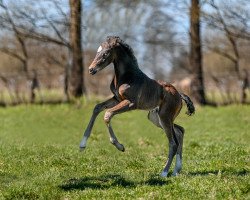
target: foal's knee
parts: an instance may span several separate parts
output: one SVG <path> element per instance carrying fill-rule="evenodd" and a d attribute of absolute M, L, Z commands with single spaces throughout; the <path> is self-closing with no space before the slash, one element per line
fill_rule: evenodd
<path fill-rule="evenodd" d="M 104 117 L 104 121 L 107 125 L 109 123 L 112 117 L 113 113 L 111 111 L 107 110 L 105 113 Z"/>

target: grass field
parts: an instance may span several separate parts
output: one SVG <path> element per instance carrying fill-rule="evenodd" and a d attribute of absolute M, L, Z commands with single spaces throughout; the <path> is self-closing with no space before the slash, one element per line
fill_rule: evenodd
<path fill-rule="evenodd" d="M 8 107 L 0 109 L 0 199 L 250 199 L 250 177 L 249 173 L 250 159 L 250 106 L 242 106 L 238 105 L 216 108 L 207 107 L 199 108 L 194 116 L 189 117 L 182 112 L 178 118 L 177 123 L 184 126 L 186 130 L 184 141 L 183 169 L 181 174 L 176 177 L 159 178 L 159 175 L 165 163 L 167 154 L 167 140 L 162 131 L 147 120 L 147 113 L 142 111 L 135 111 L 117 116 L 113 119 L 113 127 L 120 141 L 126 148 L 125 152 L 119 152 L 109 141 L 108 133 L 102 120 L 103 113 L 98 119 L 88 142 L 88 146 L 84 152 L 79 152 L 78 147 L 83 131 L 87 124 L 91 114 L 94 103 L 87 105 L 83 105 L 80 109 L 73 105 L 63 105 L 51 106 L 45 105 Z"/>

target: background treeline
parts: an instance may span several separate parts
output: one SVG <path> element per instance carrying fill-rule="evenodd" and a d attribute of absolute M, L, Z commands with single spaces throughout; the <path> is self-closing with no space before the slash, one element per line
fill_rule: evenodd
<path fill-rule="evenodd" d="M 201 1 L 195 0 L 155 0 L 151 1 L 143 0 L 126 1 L 120 0 L 70 1 L 62 0 L 9 0 L 0 2 L 0 105 L 36 102 L 40 103 L 69 101 L 73 98 L 85 95 L 105 96 L 110 94 L 109 85 L 113 77 L 112 67 L 107 68 L 95 76 L 88 75 L 88 67 L 95 55 L 98 47 L 107 35 L 118 35 L 131 46 L 134 50 L 141 68 L 152 78 L 165 80 L 174 83 L 177 88 L 194 98 L 196 102 L 204 104 L 211 103 L 221 104 L 238 103 L 249 103 L 250 49 L 250 4 L 248 0 L 222 0 L 218 1 L 208 0 Z M 198 48 L 202 50 L 200 54 L 195 54 Z M 197 97 L 196 93 L 202 95 Z"/>

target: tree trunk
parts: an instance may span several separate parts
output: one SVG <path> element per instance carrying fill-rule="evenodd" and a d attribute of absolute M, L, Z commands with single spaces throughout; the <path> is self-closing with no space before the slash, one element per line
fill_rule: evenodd
<path fill-rule="evenodd" d="M 69 84 L 69 64 L 68 62 L 65 66 L 64 73 L 64 102 L 69 102 L 70 100 L 69 92 L 68 88 Z"/>
<path fill-rule="evenodd" d="M 36 92 L 34 91 L 38 90 L 39 86 L 39 84 L 36 71 L 34 69 L 32 77 L 30 78 L 31 82 L 30 91 L 30 103 L 34 103 L 36 98 Z"/>
<path fill-rule="evenodd" d="M 83 60 L 81 42 L 81 0 L 69 0 L 70 6 L 70 43 L 72 54 L 70 73 L 69 82 L 69 90 L 71 94 L 75 97 L 79 97 L 85 94 L 84 80 L 83 75 Z"/>
<path fill-rule="evenodd" d="M 240 100 L 242 104 L 246 103 L 247 97 L 247 91 L 246 91 L 249 86 L 249 83 L 248 72 L 245 68 L 243 72 L 244 73 L 242 78 L 241 89 L 241 98 Z"/>
<path fill-rule="evenodd" d="M 203 76 L 202 65 L 202 54 L 201 49 L 200 28 L 200 9 L 199 0 L 191 0 L 190 17 L 190 62 L 192 70 L 194 76 L 193 77 L 191 91 L 192 96 L 196 102 L 205 106 L 206 102 L 204 88 Z"/>

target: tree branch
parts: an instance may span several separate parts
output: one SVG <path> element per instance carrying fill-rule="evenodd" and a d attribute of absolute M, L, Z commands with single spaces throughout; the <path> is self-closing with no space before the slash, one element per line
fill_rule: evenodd
<path fill-rule="evenodd" d="M 9 49 L 3 47 L 1 48 L 0 49 L 1 52 L 11 56 L 14 57 L 22 62 L 26 61 L 25 60 L 24 58 L 19 55 L 15 52 Z"/>

